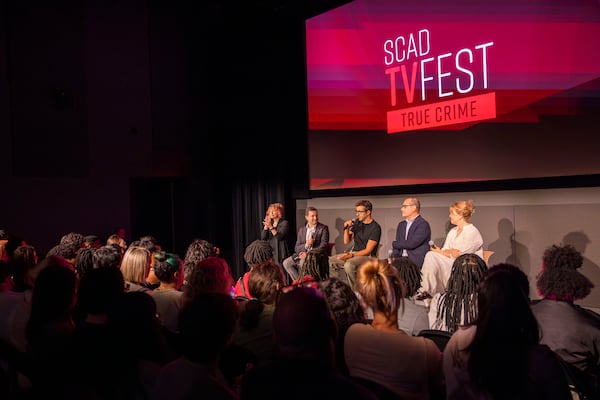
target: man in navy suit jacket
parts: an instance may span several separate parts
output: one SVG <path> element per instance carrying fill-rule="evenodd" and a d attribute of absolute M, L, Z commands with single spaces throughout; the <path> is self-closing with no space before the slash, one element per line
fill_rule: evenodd
<path fill-rule="evenodd" d="M 318 217 L 318 210 L 314 207 L 308 206 L 305 213 L 306 224 L 299 229 L 296 242 L 294 249 L 294 253 L 283 261 L 283 266 L 293 281 L 299 278 L 300 269 L 309 250 L 319 250 L 325 254 L 329 254 L 329 230 L 327 225 L 319 222 Z"/>
<path fill-rule="evenodd" d="M 395 241 L 391 244 L 393 248 L 391 257 L 396 258 L 406 256 L 420 267 L 422 267 L 425 255 L 430 249 L 429 242 L 431 238 L 431 231 L 429 223 L 420 215 L 420 201 L 416 198 L 406 198 L 403 202 L 401 208 L 403 219 L 397 226 Z"/>

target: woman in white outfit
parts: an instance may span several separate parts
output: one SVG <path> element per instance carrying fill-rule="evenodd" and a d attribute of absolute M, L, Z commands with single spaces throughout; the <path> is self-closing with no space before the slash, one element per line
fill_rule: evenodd
<path fill-rule="evenodd" d="M 422 268 L 422 281 L 419 298 L 424 299 L 429 298 L 438 293 L 442 293 L 446 289 L 454 260 L 462 254 L 473 253 L 483 258 L 483 239 L 478 229 L 470 222 L 470 218 L 474 212 L 474 206 L 472 200 L 463 200 L 456 202 L 450 206 L 449 216 L 451 224 L 456 225 L 448 233 L 442 248 L 433 245 L 430 251 L 426 254 Z"/>

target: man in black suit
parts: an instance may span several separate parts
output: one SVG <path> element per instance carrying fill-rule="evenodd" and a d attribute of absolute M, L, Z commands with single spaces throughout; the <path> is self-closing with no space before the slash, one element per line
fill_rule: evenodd
<path fill-rule="evenodd" d="M 431 238 L 431 231 L 429 223 L 420 215 L 420 201 L 416 198 L 406 198 L 403 202 L 401 208 L 403 219 L 397 226 L 395 242 L 391 243 L 393 247 L 391 257 L 396 258 L 406 256 L 414 262 L 420 267 L 422 267 L 425 255 L 430 249 L 429 242 Z"/>
<path fill-rule="evenodd" d="M 327 225 L 319 222 L 318 211 L 315 207 L 308 206 L 305 213 L 306 224 L 299 229 L 296 242 L 294 249 L 294 253 L 283 261 L 283 266 L 291 278 L 292 281 L 298 279 L 300 270 L 305 259 L 307 252 L 311 250 L 318 250 L 328 255 L 329 249 L 328 245 L 329 241 L 329 230 Z"/>

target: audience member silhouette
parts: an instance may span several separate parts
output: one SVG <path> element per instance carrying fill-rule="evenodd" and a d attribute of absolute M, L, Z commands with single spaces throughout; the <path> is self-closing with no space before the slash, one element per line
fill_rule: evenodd
<path fill-rule="evenodd" d="M 197 266 L 199 262 L 209 257 L 213 257 L 218 256 L 219 252 L 218 248 L 214 244 L 202 239 L 196 238 L 189 244 L 184 257 L 184 286 L 192 270 Z"/>
<path fill-rule="evenodd" d="M 163 327 L 172 332 L 177 332 L 178 320 L 178 314 L 181 308 L 183 292 L 179 290 L 182 286 L 184 275 L 183 261 L 175 254 L 169 253 L 162 251 L 154 253 L 154 272 L 160 283 L 159 287 L 149 292 L 156 304 L 158 318 Z"/>
<path fill-rule="evenodd" d="M 428 310 L 426 305 L 421 301 L 414 299 L 421 284 L 421 271 L 419 266 L 408 257 L 392 258 L 391 265 L 396 268 L 405 288 L 403 306 L 398 309 L 398 328 L 410 335 L 416 336 L 421 331 L 429 328 Z"/>
<path fill-rule="evenodd" d="M 254 297 L 248 288 L 248 280 L 253 266 L 268 260 L 273 260 L 273 249 L 269 242 L 265 240 L 255 240 L 246 247 L 244 255 L 244 259 L 250 269 L 239 278 L 238 279 L 234 288 L 234 295 L 240 297 L 250 298 Z"/>
<path fill-rule="evenodd" d="M 224 258 L 215 256 L 211 256 L 198 262 L 196 266 L 191 269 L 187 284 L 183 287 L 184 301 L 193 298 L 195 295 L 203 293 L 219 293 L 231 295 L 232 286 L 234 282 L 233 279 L 230 266 Z"/>
<path fill-rule="evenodd" d="M 515 273 L 504 268 L 496 269 L 492 267 L 486 273 L 477 290 L 477 316 L 476 323 L 469 326 L 461 326 L 451 337 L 444 351 L 444 373 L 446 381 L 447 398 L 466 399 L 571 399 L 566 379 L 559 361 L 555 354 L 546 345 L 540 345 L 540 334 L 537 322 L 530 308 L 528 297 Z"/>
<path fill-rule="evenodd" d="M 320 290 L 324 295 L 337 327 L 337 335 L 335 341 L 335 368 L 347 377 L 349 374 L 344 355 L 344 341 L 346 333 L 349 327 L 356 323 L 361 323 L 366 324 L 367 320 L 365 312 L 359 299 L 348 284 L 336 278 L 329 278 L 318 283 Z"/>
<path fill-rule="evenodd" d="M 146 280 L 151 267 L 152 259 L 152 255 L 146 248 L 138 246 L 130 246 L 123 256 L 120 268 L 126 283 L 126 291 L 146 291 L 151 289 L 146 284 Z"/>
<path fill-rule="evenodd" d="M 260 360 L 265 360 L 273 355 L 274 347 L 272 338 L 273 334 L 273 315 L 276 307 L 279 291 L 284 285 L 284 277 L 278 265 L 273 260 L 268 260 L 253 267 L 248 280 L 248 288 L 253 297 L 249 299 L 240 301 L 239 305 L 240 311 L 239 321 L 233 336 L 233 343 L 250 350 Z"/>
<path fill-rule="evenodd" d="M 583 256 L 571 245 L 553 245 L 545 249 L 542 260 L 543 264 L 536 283 L 541 300 L 534 301 L 531 308 L 542 330 L 542 343 L 547 345 L 559 355 L 562 359 L 582 372 L 579 377 L 584 385 L 600 399 L 600 390 L 598 382 L 600 381 L 600 315 L 590 310 L 574 304 L 576 300 L 582 299 L 589 295 L 594 285 L 587 277 L 578 271 L 582 266 Z"/>
<path fill-rule="evenodd" d="M 273 317 L 274 338 L 277 350 L 275 358 L 253 368 L 244 375 L 241 386 L 241 400 L 304 399 L 308 396 L 315 396 L 319 398 L 362 399 L 375 399 L 375 396 L 363 387 L 345 377 L 334 368 L 334 342 L 337 334 L 336 326 L 324 297 L 317 288 L 302 285 L 288 287 L 282 292 Z"/>
<path fill-rule="evenodd" d="M 487 265 L 483 259 L 475 254 L 463 254 L 454 260 L 446 291 L 436 294 L 431 301 L 429 312 L 429 324 L 431 329 L 443 330 L 454 333 L 459 325 L 468 325 L 475 322 L 477 313 L 476 304 L 476 295 L 477 287 L 487 269 Z"/>
<path fill-rule="evenodd" d="M 64 382 L 68 377 L 66 360 L 64 356 L 68 350 L 75 326 L 72 317 L 72 309 L 75 302 L 76 284 L 76 274 L 71 264 L 65 261 L 57 260 L 41 270 L 35 281 L 35 285 L 33 289 L 30 314 L 26 327 L 27 354 L 32 364 L 31 378 L 33 386 L 33 393 L 36 398 L 46 396 L 56 398 L 64 397 Z"/>
<path fill-rule="evenodd" d="M 182 356 L 162 367 L 159 374 L 152 397 L 153 400 L 171 399 L 178 400 L 197 398 L 216 399 L 239 399 L 237 393 L 229 387 L 218 365 L 219 357 L 230 341 L 238 316 L 237 302 L 228 295 L 219 293 L 205 293 L 200 294 L 185 302 L 179 316 L 179 327 L 181 342 Z"/>
<path fill-rule="evenodd" d="M 434 342 L 428 338 L 412 336 L 398 328 L 398 311 L 402 304 L 404 296 L 404 287 L 396 269 L 383 260 L 373 258 L 360 265 L 357 271 L 357 290 L 365 304 L 373 310 L 374 317 L 371 325 L 355 324 L 350 327 L 346 334 L 344 351 L 347 365 L 351 376 L 377 383 L 387 388 L 403 399 L 423 399 L 440 398 L 443 391 L 443 380 L 441 368 L 442 354 Z"/>

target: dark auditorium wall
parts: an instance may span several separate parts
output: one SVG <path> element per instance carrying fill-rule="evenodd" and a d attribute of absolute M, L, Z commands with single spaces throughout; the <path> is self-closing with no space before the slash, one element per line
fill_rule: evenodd
<path fill-rule="evenodd" d="M 232 192 L 242 184 L 283 185 L 286 199 L 307 193 L 304 85 L 303 23 L 294 10 L 258 2 L 167 2 L 148 0 L 102 1 L 61 0 L 48 3 L 12 0 L 1 3 L 0 21 L 0 227 L 26 238 L 44 254 L 65 233 L 72 231 L 108 235 L 117 224 L 125 227 L 131 239 L 146 233 L 156 234 L 167 249 L 182 253 L 190 239 L 200 237 L 219 243 L 229 256 L 233 252 L 232 233 L 244 222 L 232 219 Z M 245 237 L 238 249 L 254 238 Z M 262 205 L 252 212 L 263 214 Z"/>

